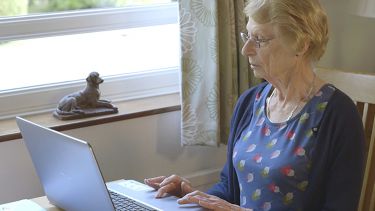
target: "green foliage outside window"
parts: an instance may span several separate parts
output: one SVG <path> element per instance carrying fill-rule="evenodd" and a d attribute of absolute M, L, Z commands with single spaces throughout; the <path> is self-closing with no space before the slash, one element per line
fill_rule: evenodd
<path fill-rule="evenodd" d="M 29 0 L 29 10 L 31 13 L 50 12 L 58 11 L 75 10 L 79 9 L 100 8 L 108 7 L 121 6 L 127 4 L 127 0 L 72 0 Z"/>
<path fill-rule="evenodd" d="M 24 15 L 28 13 L 28 0 L 0 0 L 0 17 L 3 16 L 7 16 Z"/>
<path fill-rule="evenodd" d="M 14 16 L 30 14 L 50 12 L 55 12 L 62 11 L 83 9 L 98 8 L 115 7 L 119 7 L 129 5 L 135 5 L 155 3 L 163 3 L 177 0 L 0 0 L 0 16 Z"/>

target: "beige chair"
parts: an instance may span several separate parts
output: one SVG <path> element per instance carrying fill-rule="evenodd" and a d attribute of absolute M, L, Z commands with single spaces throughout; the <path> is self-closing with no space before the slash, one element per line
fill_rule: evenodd
<path fill-rule="evenodd" d="M 362 116 L 362 121 L 364 125 L 366 137 L 366 166 L 360 201 L 358 207 L 358 211 L 375 211 L 375 138 L 375 126 L 374 122 L 375 118 L 375 74 L 365 73 L 359 73 L 345 72 L 337 70 L 318 68 L 316 68 L 316 74 L 328 83 L 331 83 L 351 97 L 356 104 Z"/>

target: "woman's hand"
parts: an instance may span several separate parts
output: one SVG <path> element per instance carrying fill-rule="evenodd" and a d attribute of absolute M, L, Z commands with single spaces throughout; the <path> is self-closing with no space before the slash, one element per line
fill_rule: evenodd
<path fill-rule="evenodd" d="M 161 198 L 167 195 L 167 194 L 171 194 L 178 197 L 182 197 L 189 193 L 193 191 L 193 189 L 190 182 L 186 179 L 177 175 L 172 175 L 168 177 L 164 176 L 162 176 L 146 179 L 145 178 L 144 183 L 158 190 L 156 196 L 156 198 Z"/>
<path fill-rule="evenodd" d="M 182 198 L 178 200 L 178 203 L 181 204 L 195 203 L 205 208 L 216 211 L 252 211 L 252 209 L 241 208 L 240 206 L 233 204 L 230 203 L 218 197 L 211 195 L 205 193 L 200 191 L 195 191 L 188 194 L 187 194 Z"/>

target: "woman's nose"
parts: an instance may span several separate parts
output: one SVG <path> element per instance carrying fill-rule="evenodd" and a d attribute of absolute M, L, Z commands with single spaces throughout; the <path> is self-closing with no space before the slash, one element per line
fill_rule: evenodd
<path fill-rule="evenodd" d="M 242 48 L 242 51 L 241 52 L 243 56 L 247 56 L 254 55 L 256 53 L 255 44 L 254 42 L 251 42 L 251 40 L 247 40 Z"/>

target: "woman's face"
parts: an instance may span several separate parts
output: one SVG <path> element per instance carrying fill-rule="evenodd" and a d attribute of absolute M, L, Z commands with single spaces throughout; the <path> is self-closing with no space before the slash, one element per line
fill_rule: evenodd
<path fill-rule="evenodd" d="M 250 18 L 247 24 L 248 37 L 251 37 L 246 42 L 242 49 L 242 54 L 248 57 L 250 65 L 254 72 L 254 75 L 259 78 L 262 78 L 272 83 L 278 80 L 282 80 L 288 78 L 297 68 L 297 59 L 296 52 L 292 48 L 282 43 L 281 38 L 276 34 L 276 29 L 271 23 L 263 24 L 258 24 Z M 257 40 L 259 44 L 257 46 Z"/>

